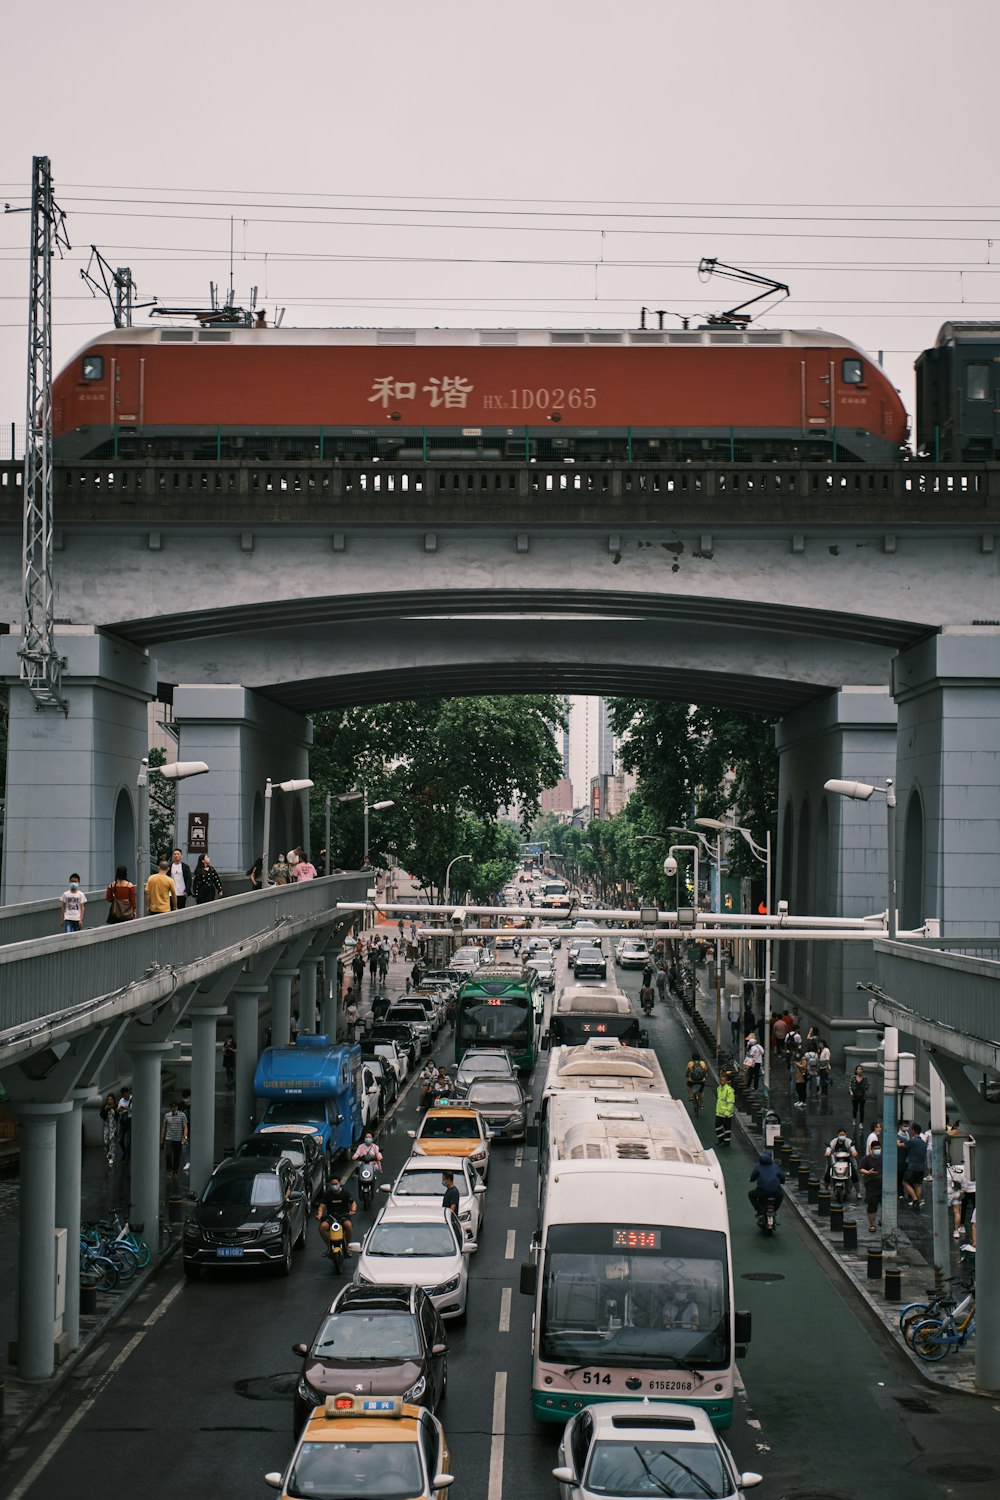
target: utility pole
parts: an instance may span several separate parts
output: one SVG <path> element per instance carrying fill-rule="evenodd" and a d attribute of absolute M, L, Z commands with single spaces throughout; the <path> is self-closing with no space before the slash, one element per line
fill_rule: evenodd
<path fill-rule="evenodd" d="M 20 677 L 34 697 L 36 708 L 57 708 L 68 713 L 68 705 L 61 693 L 62 660 L 55 651 L 53 620 L 53 541 L 51 264 L 54 252 L 70 248 L 63 214 L 54 201 L 49 158 L 34 157 L 32 182 L 26 429 L 23 523 L 23 581 L 21 661 Z"/>

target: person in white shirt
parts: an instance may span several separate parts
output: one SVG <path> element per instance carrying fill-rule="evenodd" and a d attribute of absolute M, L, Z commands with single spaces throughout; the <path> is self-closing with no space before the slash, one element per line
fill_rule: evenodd
<path fill-rule="evenodd" d="M 174 882 L 177 910 L 185 908 L 187 897 L 191 894 L 192 886 L 192 872 L 189 866 L 183 861 L 181 849 L 174 849 L 172 855 L 172 863 L 169 873 Z"/>
<path fill-rule="evenodd" d="M 80 887 L 80 876 L 74 872 L 70 877 L 68 889 L 64 891 L 61 897 L 61 918 L 63 933 L 76 933 L 82 931 L 84 919 L 84 909 L 87 902 L 86 896 Z"/>

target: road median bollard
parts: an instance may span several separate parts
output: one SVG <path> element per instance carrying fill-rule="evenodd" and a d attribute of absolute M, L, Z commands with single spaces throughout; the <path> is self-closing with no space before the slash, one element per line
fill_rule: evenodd
<path fill-rule="evenodd" d="M 81 1285 L 79 1291 L 79 1311 L 81 1316 L 86 1317 L 96 1316 L 98 1308 L 98 1295 L 96 1286 L 87 1286 Z"/>
<path fill-rule="evenodd" d="M 881 1281 L 883 1274 L 883 1253 L 881 1248 L 875 1247 L 869 1247 L 867 1254 L 867 1279 L 873 1281 Z"/>
<path fill-rule="evenodd" d="M 898 1303 L 901 1299 L 901 1267 L 885 1267 L 884 1280 L 884 1293 L 886 1301 Z"/>
<path fill-rule="evenodd" d="M 816 1205 L 818 1201 L 819 1185 L 819 1177 L 811 1175 L 808 1177 L 807 1190 L 807 1200 L 809 1205 Z"/>
<path fill-rule="evenodd" d="M 831 1202 L 829 1208 L 830 1227 L 831 1231 L 834 1235 L 842 1234 L 844 1215 L 844 1208 L 842 1203 L 835 1203 Z"/>
<path fill-rule="evenodd" d="M 843 1247 L 845 1251 L 856 1251 L 858 1247 L 858 1227 L 856 1221 L 851 1221 L 845 1220 L 843 1224 Z"/>
<path fill-rule="evenodd" d="M 797 1182 L 798 1188 L 802 1191 L 808 1191 L 811 1177 L 811 1170 L 809 1166 L 800 1164 L 797 1170 Z"/>
<path fill-rule="evenodd" d="M 822 1188 L 818 1190 L 817 1204 L 818 1212 L 821 1219 L 829 1219 L 830 1215 L 831 1199 L 830 1189 Z"/>

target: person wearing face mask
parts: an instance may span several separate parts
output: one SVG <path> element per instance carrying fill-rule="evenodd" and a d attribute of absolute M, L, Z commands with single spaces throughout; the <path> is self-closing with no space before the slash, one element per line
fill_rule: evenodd
<path fill-rule="evenodd" d="M 78 933 L 82 931 L 84 920 L 84 910 L 87 900 L 86 896 L 80 887 L 80 878 L 78 873 L 74 873 L 70 876 L 68 889 L 63 892 L 61 898 L 61 923 L 63 933 Z"/>
<path fill-rule="evenodd" d="M 379 1171 L 381 1171 L 382 1163 L 382 1154 L 378 1145 L 374 1140 L 370 1130 L 365 1132 L 364 1137 L 354 1153 L 353 1160 L 362 1162 L 369 1161 L 375 1162 Z"/>
<path fill-rule="evenodd" d="M 882 1165 L 880 1141 L 876 1138 L 871 1144 L 867 1152 L 860 1162 L 860 1172 L 865 1198 L 865 1206 L 868 1219 L 868 1228 L 870 1233 L 876 1233 L 876 1220 L 881 1201 L 882 1189 Z"/>
<path fill-rule="evenodd" d="M 826 1162 L 826 1182 L 830 1181 L 830 1168 L 833 1157 L 846 1155 L 850 1158 L 852 1180 L 856 1182 L 857 1174 L 857 1150 L 852 1141 L 848 1138 L 845 1128 L 841 1127 L 837 1134 L 831 1140 L 825 1152 Z"/>

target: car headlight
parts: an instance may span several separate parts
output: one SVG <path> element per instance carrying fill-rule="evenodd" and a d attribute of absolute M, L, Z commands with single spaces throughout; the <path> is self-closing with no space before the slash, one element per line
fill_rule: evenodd
<path fill-rule="evenodd" d="M 312 1405 L 318 1405 L 324 1403 L 325 1397 L 311 1386 L 301 1374 L 297 1384 L 297 1395 L 302 1401 Z"/>
<path fill-rule="evenodd" d="M 189 1220 L 185 1225 L 184 1230 L 184 1234 L 185 1238 L 196 1239 L 202 1238 L 202 1231 L 199 1225 Z"/>
<path fill-rule="evenodd" d="M 282 1233 L 282 1225 L 280 1221 L 274 1220 L 266 1222 L 260 1227 L 260 1235 L 273 1235 Z"/>
<path fill-rule="evenodd" d="M 460 1211 L 459 1216 L 458 1216 L 461 1223 L 470 1223 L 472 1218 L 471 1208 L 468 1210 Z"/>
<path fill-rule="evenodd" d="M 446 1282 L 436 1286 L 432 1290 L 431 1295 L 441 1296 L 452 1292 L 458 1289 L 461 1283 L 461 1275 L 457 1275 Z"/>
<path fill-rule="evenodd" d="M 425 1376 L 421 1376 L 412 1387 L 407 1390 L 402 1397 L 403 1401 L 409 1403 L 418 1401 L 425 1393 L 427 1381 Z"/>
<path fill-rule="evenodd" d="M 484 1160 L 487 1154 L 486 1146 L 481 1146 L 471 1152 L 471 1158 L 473 1161 Z"/>
<path fill-rule="evenodd" d="M 358 1285 L 375 1285 L 376 1283 L 372 1281 L 372 1279 L 360 1273 L 356 1272 L 354 1278 L 354 1282 Z"/>

